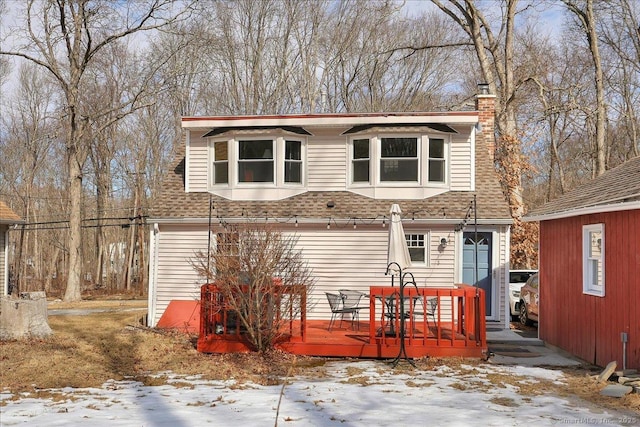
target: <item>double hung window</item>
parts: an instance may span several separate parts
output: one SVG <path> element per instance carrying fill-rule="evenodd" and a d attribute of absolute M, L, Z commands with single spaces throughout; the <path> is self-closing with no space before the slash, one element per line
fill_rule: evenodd
<path fill-rule="evenodd" d="M 367 137 L 366 139 L 354 139 L 352 145 L 352 181 L 355 183 L 370 183 L 370 141 Z"/>
<path fill-rule="evenodd" d="M 429 265 L 428 258 L 427 245 L 429 233 L 425 234 L 405 234 L 405 237 L 409 251 L 410 256 L 413 264 Z"/>
<path fill-rule="evenodd" d="M 438 183 L 442 183 L 446 182 L 446 169 L 445 146 L 444 139 L 438 138 L 429 138 L 428 179 L 429 182 Z"/>
<path fill-rule="evenodd" d="M 295 140 L 286 140 L 285 143 L 284 176 L 284 183 L 302 183 L 302 145 L 301 141 Z"/>
<path fill-rule="evenodd" d="M 273 140 L 269 139 L 267 140 L 242 140 L 238 141 L 238 183 L 252 183 L 256 182 L 265 183 L 274 183 L 274 168 L 273 145 Z"/>
<path fill-rule="evenodd" d="M 227 184 L 228 182 L 229 154 L 228 156 L 228 145 L 227 141 L 216 141 L 213 145 L 214 150 L 213 157 L 213 184 Z"/>
<path fill-rule="evenodd" d="M 604 251 L 604 224 L 592 224 L 583 226 L 583 293 L 598 296 L 605 296 Z"/>
<path fill-rule="evenodd" d="M 418 182 L 418 139 L 415 137 L 382 137 L 380 146 L 381 150 L 380 161 L 380 181 L 383 182 Z"/>

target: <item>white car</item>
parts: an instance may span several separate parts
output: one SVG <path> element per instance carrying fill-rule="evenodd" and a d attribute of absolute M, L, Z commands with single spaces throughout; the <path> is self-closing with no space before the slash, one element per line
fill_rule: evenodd
<path fill-rule="evenodd" d="M 511 270 L 509 274 L 509 291 L 510 313 L 513 321 L 519 317 L 520 311 L 520 289 L 533 274 L 537 273 L 538 270 Z"/>

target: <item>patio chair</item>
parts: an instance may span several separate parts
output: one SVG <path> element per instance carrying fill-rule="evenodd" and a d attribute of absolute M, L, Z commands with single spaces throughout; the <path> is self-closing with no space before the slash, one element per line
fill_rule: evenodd
<path fill-rule="evenodd" d="M 438 304 L 438 297 L 427 298 L 426 302 L 421 296 L 414 306 L 422 305 L 423 311 L 415 310 L 415 308 L 413 312 L 414 316 L 432 316 L 431 317 L 434 324 L 436 323 L 435 316 Z M 427 317 L 427 324 L 429 322 Z"/>
<path fill-rule="evenodd" d="M 340 314 L 340 326 L 345 314 L 351 314 L 352 329 L 354 320 L 357 317 L 358 309 L 357 307 L 345 307 L 344 304 L 343 297 L 339 294 L 325 292 L 328 301 L 331 309 L 332 314 L 328 328 L 330 332 L 336 317 Z"/>
<path fill-rule="evenodd" d="M 359 306 L 361 300 L 365 295 L 362 291 L 343 289 L 339 291 L 342 300 L 344 309 L 351 309 L 355 310 L 352 316 L 352 327 L 354 320 L 359 331 L 359 314 L 360 310 L 370 308 L 367 306 Z"/>

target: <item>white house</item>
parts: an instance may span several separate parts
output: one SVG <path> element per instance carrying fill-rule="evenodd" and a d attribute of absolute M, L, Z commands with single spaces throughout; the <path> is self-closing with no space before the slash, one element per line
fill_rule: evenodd
<path fill-rule="evenodd" d="M 494 95 L 477 95 L 477 111 L 417 113 L 364 113 L 205 117 L 183 117 L 184 149 L 179 153 L 148 220 L 152 227 L 150 243 L 149 326 L 155 326 L 171 300 L 197 300 L 203 279 L 197 276 L 189 261 L 197 250 L 205 251 L 210 243 L 208 230 L 211 218 L 213 240 L 221 222 L 263 221 L 279 226 L 284 233 L 296 233 L 297 243 L 317 280 L 309 299 L 308 319 L 328 318 L 330 313 L 324 292 L 346 288 L 368 291 L 369 286 L 391 285 L 386 270 L 389 208 L 397 202 L 403 211 L 403 223 L 413 262 L 410 270 L 419 286 L 450 287 L 455 283 L 477 284 L 487 291 L 487 320 L 508 328 L 508 279 L 511 217 L 491 160 L 494 144 Z M 477 270 L 480 281 L 473 279 Z"/>
<path fill-rule="evenodd" d="M 14 224 L 23 222 L 18 215 L 9 208 L 4 202 L 0 201 L 0 284 L 2 292 L 1 295 L 7 295 L 9 291 L 8 287 L 9 285 L 9 281 L 8 272 L 9 274 L 8 261 L 9 249 L 8 245 L 9 241 L 8 236 L 9 227 Z"/>

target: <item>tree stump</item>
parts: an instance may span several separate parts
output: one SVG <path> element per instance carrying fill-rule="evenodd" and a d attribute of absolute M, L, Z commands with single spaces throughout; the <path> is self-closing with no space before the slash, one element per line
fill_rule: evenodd
<path fill-rule="evenodd" d="M 31 338 L 42 338 L 50 336 L 53 333 L 48 324 L 48 317 L 46 296 L 44 292 L 28 292 L 21 293 L 19 299 L 12 296 L 0 296 L 0 341 Z"/>

